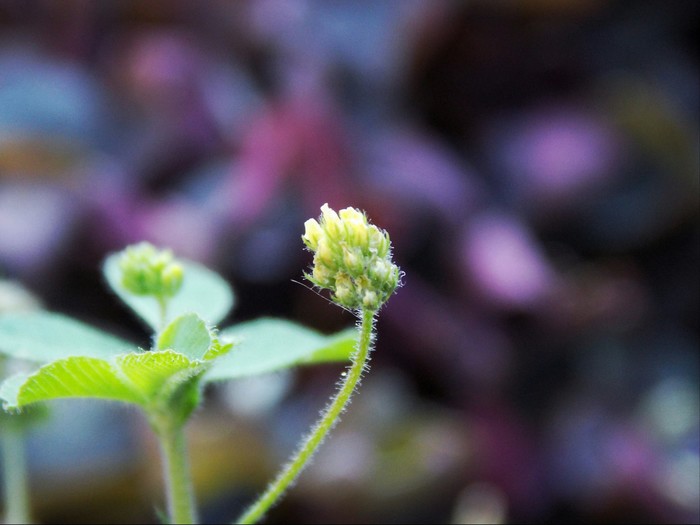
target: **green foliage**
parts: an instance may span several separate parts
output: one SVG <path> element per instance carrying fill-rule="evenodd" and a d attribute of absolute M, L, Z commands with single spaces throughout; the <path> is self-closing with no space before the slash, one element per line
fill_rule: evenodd
<path fill-rule="evenodd" d="M 129 351 L 135 348 L 133 344 L 63 315 L 41 311 L 32 311 L 19 313 L 4 313 L 0 315 L 0 352 L 10 357 L 37 362 L 45 362 L 75 356 L 83 356 L 105 358 Z"/>
<path fill-rule="evenodd" d="M 13 376 L 0 387 L 0 396 L 5 398 L 7 408 L 16 408 L 38 402 L 67 397 L 91 397 L 138 403 L 141 399 L 137 392 L 126 384 L 113 364 L 108 361 L 98 358 L 74 356 L 49 363 L 30 375 L 20 374 Z"/>
<path fill-rule="evenodd" d="M 158 251 L 149 245 L 139 245 L 107 257 L 102 270 L 111 289 L 154 331 L 153 347 L 147 352 L 131 343 L 63 315 L 42 311 L 0 314 L 0 354 L 44 365 L 34 371 L 17 373 L 0 384 L 0 397 L 7 412 L 0 411 L 0 424 L 18 428 L 31 418 L 25 407 L 40 408 L 42 403 L 61 398 L 91 398 L 135 404 L 143 410 L 164 447 L 164 457 L 167 464 L 169 511 L 172 520 L 189 523 L 193 517 L 184 458 L 184 424 L 201 401 L 205 383 L 274 372 L 297 365 L 349 361 L 357 346 L 357 332 L 352 328 L 328 336 L 287 320 L 267 318 L 241 323 L 218 332 L 215 325 L 225 318 L 234 304 L 234 292 L 219 275 L 193 262 L 174 259 L 169 251 Z"/>
<path fill-rule="evenodd" d="M 233 304 L 233 292 L 223 279 L 215 273 L 195 263 L 177 260 L 185 270 L 182 287 L 167 305 L 167 318 L 171 321 L 156 336 L 153 351 L 144 352 L 128 342 L 65 316 L 43 311 L 0 315 L 0 352 L 13 357 L 46 364 L 34 373 L 18 374 L 8 379 L 0 388 L 0 395 L 9 407 L 19 407 L 63 397 L 88 397 L 135 403 L 149 410 L 169 404 L 185 385 L 195 384 L 192 391 L 198 391 L 198 380 L 219 381 L 272 372 L 295 366 L 349 360 L 355 346 L 355 331 L 350 329 L 328 336 L 287 320 L 265 318 L 226 328 L 219 334 L 210 326 L 224 317 Z M 103 268 L 107 281 L 115 292 L 157 332 L 161 313 L 159 303 L 152 297 L 137 296 L 122 286 L 119 253 L 107 258 Z"/>
<path fill-rule="evenodd" d="M 211 334 L 204 321 L 196 314 L 190 313 L 177 318 L 168 325 L 158 337 L 156 344 L 156 348 L 160 350 L 171 349 L 184 355 L 192 359 L 202 359 L 209 349 L 212 342 Z"/>
<path fill-rule="evenodd" d="M 222 343 L 218 338 L 214 338 L 211 345 L 204 355 L 203 359 L 208 361 L 215 359 L 229 352 L 233 347 L 233 343 Z"/>
<path fill-rule="evenodd" d="M 178 376 L 183 375 L 183 379 L 187 379 L 201 370 L 203 366 L 201 362 L 191 360 L 184 355 L 172 350 L 161 350 L 137 354 L 128 354 L 118 357 L 115 364 L 122 376 L 133 391 L 138 392 L 141 398 L 141 404 L 147 406 L 156 402 L 165 392 L 174 388 L 173 384 L 178 382 Z"/>
<path fill-rule="evenodd" d="M 184 383 L 206 370 L 204 362 L 194 361 L 172 350 L 150 352 L 125 354 L 108 360 L 89 357 L 71 357 L 46 364 L 32 374 L 18 374 L 5 381 L 0 389 L 0 395 L 6 402 L 7 408 L 17 408 L 36 403 L 61 398 L 96 398 L 137 404 L 148 410 L 168 404 L 167 394 L 177 390 L 179 383 Z"/>
<path fill-rule="evenodd" d="M 281 319 L 263 318 L 239 324 L 221 331 L 220 338 L 234 342 L 234 350 L 227 355 L 219 359 L 205 375 L 206 381 L 218 381 L 273 372 L 298 365 L 305 365 L 328 362 L 348 361 L 354 349 L 357 335 L 355 329 L 349 329 L 327 336 L 293 322 Z"/>
<path fill-rule="evenodd" d="M 185 384 L 190 384 L 195 377 L 199 377 L 211 363 L 203 359 L 212 344 L 209 330 L 203 320 L 195 314 L 187 314 L 177 318 L 159 335 L 155 351 L 146 352 L 135 350 L 124 352 L 135 347 L 68 318 L 39 312 L 39 313 L 2 317 L 5 332 L 13 337 L 2 338 L 8 354 L 38 361 L 45 360 L 50 362 L 33 373 L 15 374 L 0 387 L 0 395 L 9 407 L 19 407 L 59 398 L 75 397 L 98 398 L 139 404 L 148 412 L 172 405 L 170 398 Z M 62 354 L 67 354 L 71 348 L 79 348 L 84 355 L 71 355 L 51 361 L 52 333 L 45 330 L 57 330 L 53 338 Z"/>
<path fill-rule="evenodd" d="M 204 321 L 193 313 L 178 318 L 169 325 L 158 338 L 156 350 L 148 352 L 132 352 L 102 359 L 88 356 L 73 356 L 48 363 L 32 374 L 18 374 L 8 379 L 0 388 L 0 395 L 9 407 L 19 407 L 59 398 L 74 397 L 99 398 L 138 404 L 148 410 L 170 404 L 169 398 L 183 385 L 204 374 L 204 381 L 219 381 L 272 372 L 294 366 L 348 360 L 355 346 L 356 332 L 350 329 L 328 336 L 286 320 L 267 318 L 240 324 L 222 331 L 221 336 L 225 343 L 212 339 Z M 225 355 L 233 345 L 235 350 Z"/>

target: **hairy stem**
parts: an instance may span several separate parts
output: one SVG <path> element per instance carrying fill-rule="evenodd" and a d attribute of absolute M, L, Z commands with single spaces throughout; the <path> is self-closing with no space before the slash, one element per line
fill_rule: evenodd
<path fill-rule="evenodd" d="M 154 426 L 160 441 L 167 501 L 168 515 L 172 524 L 195 524 L 195 507 L 193 490 L 187 457 L 187 450 L 184 429 L 184 425 L 167 425 Z"/>
<path fill-rule="evenodd" d="M 299 475 L 305 467 L 324 439 L 337 423 L 358 384 L 368 360 L 371 347 L 373 326 L 375 311 L 363 310 L 361 315 L 360 336 L 357 349 L 353 357 L 351 366 L 339 390 L 310 434 L 305 439 L 290 461 L 278 475 L 256 502 L 252 504 L 244 514 L 238 519 L 237 523 L 244 524 L 256 523 L 282 495 L 289 486 Z"/>
<path fill-rule="evenodd" d="M 30 523 L 27 471 L 25 456 L 25 450 L 22 430 L 10 428 L 3 431 L 0 436 L 2 450 L 4 494 L 5 523 Z"/>

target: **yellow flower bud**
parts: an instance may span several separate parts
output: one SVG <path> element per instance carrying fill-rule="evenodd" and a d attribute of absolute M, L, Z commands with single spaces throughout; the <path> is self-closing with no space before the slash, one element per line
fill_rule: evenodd
<path fill-rule="evenodd" d="M 317 246 L 316 257 L 318 261 L 329 267 L 335 267 L 336 265 L 335 256 L 331 247 L 331 244 L 327 238 L 321 238 L 319 241 Z"/>
<path fill-rule="evenodd" d="M 399 284 L 399 269 L 390 259 L 391 246 L 388 234 L 368 222 L 364 213 L 352 207 L 342 209 L 338 214 L 325 203 L 321 208 L 322 213 L 319 221 L 312 219 L 305 222 L 305 232 L 302 239 L 307 247 L 315 253 L 313 271 L 305 276 L 318 287 L 329 289 L 332 293 L 332 299 L 342 306 L 356 310 L 363 309 L 377 310 L 393 293 Z"/>
<path fill-rule="evenodd" d="M 346 249 L 343 253 L 343 262 L 345 267 L 351 274 L 356 275 L 360 273 L 363 269 L 364 264 L 364 259 L 361 253 L 357 250 Z"/>
<path fill-rule="evenodd" d="M 345 227 L 347 240 L 355 246 L 362 247 L 362 248 L 366 247 L 368 241 L 367 232 L 367 224 L 366 217 L 359 210 L 352 208 L 345 208 L 339 212 L 341 220 L 342 220 Z"/>
<path fill-rule="evenodd" d="M 305 222 L 305 232 L 302 239 L 305 243 L 310 249 L 315 251 L 317 249 L 319 240 L 323 234 L 321 227 L 318 222 L 314 219 L 310 219 Z"/>
<path fill-rule="evenodd" d="M 352 279 L 346 274 L 339 272 L 336 277 L 335 284 L 335 297 L 342 305 L 351 306 L 357 301 L 355 297 L 356 293 L 353 284 Z"/>
<path fill-rule="evenodd" d="M 366 225 L 366 221 L 365 217 L 363 213 L 356 209 L 351 207 L 348 207 L 340 210 L 339 215 L 345 224 L 352 222 L 361 223 Z"/>
<path fill-rule="evenodd" d="M 333 272 L 330 271 L 326 265 L 320 264 L 315 264 L 313 269 L 313 273 L 312 275 L 313 279 L 317 285 L 326 288 L 330 286 L 332 282 L 333 278 Z"/>
<path fill-rule="evenodd" d="M 322 213 L 322 221 L 325 232 L 330 238 L 337 241 L 342 239 L 344 233 L 344 229 L 341 223 L 341 221 L 337 213 L 326 204 L 321 207 Z"/>
<path fill-rule="evenodd" d="M 370 275 L 372 279 L 380 282 L 384 282 L 389 278 L 392 264 L 384 259 L 378 259 L 369 269 Z"/>
<path fill-rule="evenodd" d="M 368 245 L 371 252 L 382 258 L 386 257 L 388 254 L 389 245 L 390 245 L 387 233 L 382 231 L 374 225 L 370 225 L 368 234 L 369 240 Z"/>

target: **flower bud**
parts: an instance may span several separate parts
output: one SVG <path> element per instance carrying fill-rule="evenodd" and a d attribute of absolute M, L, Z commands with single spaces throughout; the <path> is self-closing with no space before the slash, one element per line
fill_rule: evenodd
<path fill-rule="evenodd" d="M 315 251 L 317 249 L 319 240 L 322 235 L 322 231 L 320 226 L 315 219 L 310 219 L 305 222 L 305 234 L 301 237 L 305 243 L 310 249 Z"/>
<path fill-rule="evenodd" d="M 384 259 L 379 259 L 369 268 L 370 278 L 378 282 L 384 282 L 388 280 L 390 276 L 392 264 Z"/>
<path fill-rule="evenodd" d="M 389 251 L 390 243 L 389 238 L 387 233 L 380 230 L 375 225 L 370 225 L 368 235 L 369 239 L 368 243 L 370 251 L 377 254 L 378 257 L 383 258 L 387 257 Z"/>
<path fill-rule="evenodd" d="M 353 208 L 345 208 L 339 212 L 340 217 L 344 224 L 347 240 L 355 246 L 363 248 L 367 246 L 368 239 L 367 234 L 367 219 L 360 211 Z"/>
<path fill-rule="evenodd" d="M 348 275 L 341 272 L 339 272 L 335 280 L 335 297 L 337 301 L 343 305 L 348 306 L 352 305 L 356 299 L 356 294 L 352 280 Z"/>
<path fill-rule="evenodd" d="M 332 250 L 333 245 L 331 243 L 328 238 L 323 237 L 319 239 L 316 255 L 316 259 L 324 265 L 330 268 L 337 266 L 333 249 Z"/>
<path fill-rule="evenodd" d="M 342 240 L 344 229 L 341 223 L 341 221 L 337 213 L 326 204 L 321 207 L 322 213 L 322 222 L 324 226 L 325 234 L 330 238 L 337 241 Z"/>
<path fill-rule="evenodd" d="M 119 266 L 122 272 L 121 284 L 124 288 L 135 295 L 143 296 L 150 295 L 163 298 L 168 298 L 177 294 L 181 287 L 184 277 L 183 267 L 175 261 L 170 250 L 159 250 L 149 243 L 143 242 L 128 247 L 123 251 L 119 261 Z"/>
<path fill-rule="evenodd" d="M 312 219 L 305 222 L 305 232 L 302 239 L 306 246 L 315 253 L 312 273 L 304 275 L 317 286 L 332 291 L 331 298 L 341 306 L 356 310 L 362 309 L 377 310 L 385 303 L 399 285 L 400 270 L 391 260 L 391 246 L 388 234 L 384 231 L 369 223 L 364 213 L 354 208 L 346 208 L 337 213 L 326 204 L 321 207 L 322 214 L 319 221 Z"/>
<path fill-rule="evenodd" d="M 322 264 L 315 264 L 313 268 L 312 281 L 319 286 L 323 288 L 328 288 L 332 286 L 334 275 L 332 271 L 328 269 L 328 267 Z"/>
<path fill-rule="evenodd" d="M 353 275 L 359 275 L 363 270 L 364 257 L 363 257 L 361 252 L 357 250 L 348 249 L 343 252 L 343 262 L 346 269 Z"/>
<path fill-rule="evenodd" d="M 368 309 L 375 310 L 379 307 L 377 294 L 374 291 L 368 290 L 364 292 L 363 301 L 363 306 Z"/>
<path fill-rule="evenodd" d="M 173 264 L 171 263 L 164 267 L 161 273 L 164 295 L 170 297 L 176 295 L 181 288 L 184 277 L 184 269 L 178 264 Z"/>

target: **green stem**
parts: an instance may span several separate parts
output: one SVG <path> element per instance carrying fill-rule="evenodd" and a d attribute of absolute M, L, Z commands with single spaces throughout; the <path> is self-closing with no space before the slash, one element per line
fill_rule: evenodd
<path fill-rule="evenodd" d="M 0 438 L 2 448 L 5 516 L 5 523 L 30 523 L 27 472 L 23 437 L 23 433 L 20 429 L 9 428 L 2 432 Z"/>
<path fill-rule="evenodd" d="M 237 523 L 244 524 L 256 523 L 282 495 L 286 489 L 297 477 L 305 467 L 324 439 L 337 423 L 340 415 L 346 407 L 358 383 L 367 364 L 371 346 L 373 325 L 375 312 L 363 310 L 360 327 L 360 337 L 357 349 L 353 356 L 352 363 L 343 383 L 311 433 L 303 442 L 291 460 L 254 504 L 240 517 Z"/>
<path fill-rule="evenodd" d="M 166 492 L 168 512 L 171 523 L 180 524 L 195 524 L 195 510 L 194 497 L 188 461 L 184 425 L 166 425 L 154 426 L 160 441 L 163 465 L 164 478 L 166 485 Z"/>
<path fill-rule="evenodd" d="M 167 299 L 160 295 L 156 297 L 159 308 L 159 332 L 165 328 L 167 319 Z"/>

